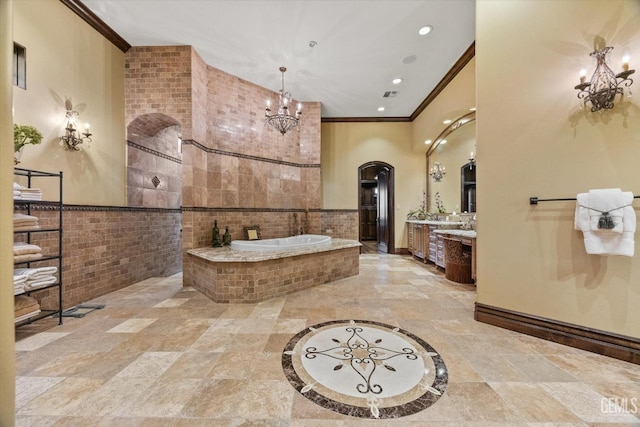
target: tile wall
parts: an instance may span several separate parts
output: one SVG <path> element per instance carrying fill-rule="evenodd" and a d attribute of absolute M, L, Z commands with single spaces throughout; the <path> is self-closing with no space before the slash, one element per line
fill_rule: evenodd
<path fill-rule="evenodd" d="M 63 213 L 63 307 L 68 308 L 125 287 L 150 277 L 167 276 L 177 273 L 182 269 L 181 234 L 181 210 L 115 208 L 99 207 L 65 206 Z M 42 247 L 44 255 L 53 255 L 57 253 L 58 233 L 33 233 L 31 242 Z M 38 216 L 41 228 L 58 227 L 58 211 L 44 205 L 40 207 L 32 206 L 31 215 Z M 57 307 L 57 288 L 39 292 L 36 296 L 44 307 Z M 50 265 L 57 266 L 57 260 L 37 263 L 32 263 L 31 267 Z M 27 235 L 21 233 L 14 236 L 16 241 L 25 240 Z M 15 213 L 27 213 L 23 209 Z"/>

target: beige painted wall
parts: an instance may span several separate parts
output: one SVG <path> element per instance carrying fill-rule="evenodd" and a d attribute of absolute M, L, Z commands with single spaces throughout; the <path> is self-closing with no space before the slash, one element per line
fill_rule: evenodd
<path fill-rule="evenodd" d="M 608 46 L 614 46 L 610 62 L 613 69 L 619 71 L 623 53 L 631 55 L 631 69 L 640 67 L 640 2 L 633 0 L 540 1 L 536 0 L 506 1 L 477 1 L 477 122 L 478 156 L 481 166 L 478 172 L 478 279 L 477 290 L 479 303 L 640 338 L 640 246 L 633 258 L 586 255 L 581 233 L 573 229 L 574 202 L 547 202 L 534 207 L 528 204 L 529 197 L 554 198 L 572 197 L 589 189 L 617 187 L 640 194 L 637 165 L 640 154 L 640 102 L 637 96 L 616 102 L 614 109 L 596 113 L 579 107 L 575 89 L 580 68 L 586 68 L 590 76 L 596 66 L 590 56 L 596 37 L 603 37 Z M 640 200 L 634 203 L 636 214 L 640 209 Z M 522 31 L 525 20 L 528 30 Z M 631 89 L 638 90 L 638 81 Z"/>
<path fill-rule="evenodd" d="M 13 40 L 26 48 L 27 66 L 27 89 L 13 88 L 14 123 L 34 125 L 44 136 L 42 145 L 25 147 L 20 167 L 55 172 L 64 171 L 64 203 L 126 206 L 126 148 L 124 114 L 124 54 L 59 1 L 55 0 L 14 1 L 14 25 Z M 63 103 L 68 97 L 80 114 L 79 123 L 91 123 L 93 141 L 89 149 L 83 143 L 81 152 L 65 151 L 59 144 L 58 137 L 63 134 L 66 110 Z M 44 182 L 39 184 L 45 194 L 58 195 Z"/>
<path fill-rule="evenodd" d="M 469 113 L 469 108 L 475 107 L 476 99 L 476 88 L 475 73 L 476 61 L 474 56 L 465 66 L 428 106 L 412 123 L 412 151 L 426 153 L 428 146 L 424 144 L 427 139 L 435 140 L 449 125 L 442 123 L 446 119 L 454 120 Z"/>
<path fill-rule="evenodd" d="M 417 206 L 425 186 L 425 153 L 414 153 L 411 149 L 411 124 L 407 122 L 392 122 L 390 123 L 323 123 L 321 130 L 322 139 L 321 150 L 322 207 L 326 209 L 358 209 L 358 167 L 370 161 L 381 161 L 394 166 L 395 181 L 395 248 L 407 248 L 405 220 L 407 212 Z"/>
<path fill-rule="evenodd" d="M 14 319 L 14 303 L 12 282 L 13 260 L 11 256 L 1 256 L 0 261 L 0 339 L 2 343 L 0 347 L 0 403 L 0 425 L 9 427 L 15 424 L 15 351 L 14 338 L 15 334 Z M 12 0 L 0 1 L 0 70 L 0 140 L 7 142 L 12 139 L 12 120 L 11 105 L 12 99 L 11 76 L 11 70 L 13 47 L 12 40 Z M 2 143 L 0 147 L 0 254 L 12 254 L 13 236 L 13 207 L 11 202 L 12 198 L 13 164 L 13 149 L 11 143 Z"/>

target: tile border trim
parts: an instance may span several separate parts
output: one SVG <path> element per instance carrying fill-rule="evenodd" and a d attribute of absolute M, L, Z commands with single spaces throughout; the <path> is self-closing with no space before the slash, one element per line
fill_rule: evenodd
<path fill-rule="evenodd" d="M 63 211 L 93 211 L 97 212 L 104 211 L 131 212 L 149 212 L 172 213 L 182 213 L 181 208 L 159 208 L 137 207 L 115 206 L 82 205 L 81 205 L 64 204 L 62 208 Z M 48 202 L 46 201 L 30 202 L 15 200 L 15 210 L 26 210 L 29 204 L 32 210 L 47 211 L 54 211 L 59 210 L 59 206 L 58 202 Z"/>
<path fill-rule="evenodd" d="M 271 163 L 288 166 L 304 168 L 320 168 L 321 164 L 313 164 L 297 163 L 261 157 L 225 151 L 217 149 L 209 148 L 192 139 L 186 139 L 182 141 L 182 145 L 192 145 L 197 148 L 208 153 L 212 153 L 227 156 L 234 157 L 263 162 Z"/>
<path fill-rule="evenodd" d="M 175 162 L 179 164 L 182 164 L 182 160 L 168 155 L 149 148 L 135 143 L 129 140 L 127 140 L 127 145 L 129 146 L 145 152 L 156 156 L 162 158 Z"/>
<path fill-rule="evenodd" d="M 528 314 L 491 306 L 475 302 L 474 319 L 478 321 L 565 345 L 636 364 L 640 364 L 640 339 L 550 319 Z"/>

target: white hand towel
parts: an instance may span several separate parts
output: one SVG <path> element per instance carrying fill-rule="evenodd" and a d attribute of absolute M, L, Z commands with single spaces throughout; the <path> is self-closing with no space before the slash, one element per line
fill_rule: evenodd
<path fill-rule="evenodd" d="M 605 211 L 610 208 L 615 214 L 616 227 L 611 230 L 597 228 L 597 220 L 595 224 L 595 228 L 591 228 L 594 223 L 589 207 L 594 207 L 589 193 L 581 193 L 577 195 L 577 199 L 574 223 L 575 229 L 583 231 L 585 248 L 588 254 L 633 256 L 635 243 L 634 235 L 636 227 L 636 217 L 635 210 L 630 205 L 633 201 L 633 194 L 629 192 L 620 192 L 619 197 L 620 204 L 611 206 L 610 201 L 596 201 L 597 209 Z M 598 220 L 601 213 L 597 212 Z"/>
<path fill-rule="evenodd" d="M 615 227 L 606 230 L 618 233 L 623 233 L 623 208 L 633 202 L 633 194 L 629 192 L 623 192 L 619 189 L 594 189 L 589 191 L 589 200 L 588 205 L 590 217 L 590 227 L 592 231 L 597 231 L 602 230 L 600 223 L 604 216 L 605 211 L 614 223 Z"/>

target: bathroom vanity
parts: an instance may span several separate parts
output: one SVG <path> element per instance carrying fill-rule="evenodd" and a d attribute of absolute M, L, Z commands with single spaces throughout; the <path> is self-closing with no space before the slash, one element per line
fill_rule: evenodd
<path fill-rule="evenodd" d="M 442 246 L 442 239 L 439 243 L 435 231 L 443 229 L 458 229 L 464 222 L 421 220 L 407 220 L 408 232 L 408 250 L 413 256 L 422 260 L 426 263 L 430 261 L 435 264 L 444 268 L 444 262 L 438 262 L 438 245 Z"/>
<path fill-rule="evenodd" d="M 421 220 L 407 220 L 408 234 L 408 251 L 415 257 L 426 263 L 430 262 L 447 272 L 447 247 L 450 253 L 449 266 L 451 280 L 469 283 L 476 279 L 476 231 L 459 229 L 465 222 Z M 468 275 L 466 262 L 470 262 Z"/>

